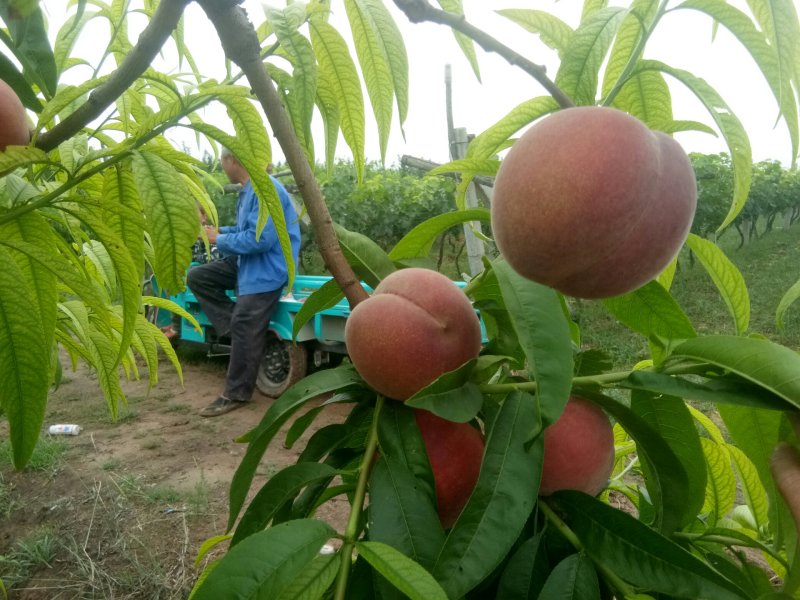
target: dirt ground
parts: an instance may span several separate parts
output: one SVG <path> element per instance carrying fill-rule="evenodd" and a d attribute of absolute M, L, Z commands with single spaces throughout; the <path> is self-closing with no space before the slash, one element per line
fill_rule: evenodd
<path fill-rule="evenodd" d="M 200 417 L 198 411 L 217 396 L 224 382 L 225 359 L 209 359 L 196 355 L 184 359 L 182 387 L 174 368 L 162 361 L 157 385 L 148 393 L 146 380 L 124 384 L 129 406 L 120 408 L 120 418 L 113 423 L 94 375 L 82 366 L 75 372 L 65 370 L 64 381 L 50 398 L 44 429 L 54 423 L 77 423 L 84 429 L 79 435 L 52 437 L 45 433 L 31 469 L 15 473 L 7 456 L 0 456 L 0 577 L 9 587 L 9 599 L 54 600 L 101 598 L 156 600 L 186 597 L 198 573 L 193 563 L 199 547 L 206 539 L 226 532 L 228 484 L 247 447 L 233 440 L 256 425 L 272 400 L 256 393 L 253 403 L 212 420 Z M 293 449 L 284 448 L 281 434 L 273 441 L 258 470 L 251 492 L 251 497 L 274 471 L 295 461 L 308 436 L 320 427 L 343 420 L 349 407 L 334 404 L 325 409 Z M 342 531 L 349 507 L 345 499 L 333 499 L 316 514 Z M 8 455 L 8 424 L 0 421 L 0 442 Z"/>

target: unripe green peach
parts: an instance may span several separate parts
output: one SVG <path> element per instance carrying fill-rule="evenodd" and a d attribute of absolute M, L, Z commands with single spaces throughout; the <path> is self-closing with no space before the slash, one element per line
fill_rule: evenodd
<path fill-rule="evenodd" d="M 457 423 L 446 420 L 424 410 L 415 410 L 415 419 L 421 433 L 433 474 L 437 499 L 437 508 L 440 520 L 445 530 L 454 524 L 467 502 L 477 482 L 484 449 L 484 441 L 481 432 L 467 423 Z"/>
<path fill-rule="evenodd" d="M 601 409 L 587 400 L 576 397 L 570 397 L 560 418 L 544 431 L 544 453 L 542 473 L 539 495 L 546 496 L 560 490 L 578 490 L 594 496 L 600 493 L 606 487 L 613 468 L 615 457 L 613 430 L 609 419 Z"/>
<path fill-rule="evenodd" d="M 4 151 L 8 145 L 27 145 L 30 140 L 30 133 L 27 115 L 21 102 L 11 87 L 0 79 L 0 151 Z"/>
<path fill-rule="evenodd" d="M 396 271 L 381 281 L 370 298 L 361 302 L 354 308 L 345 325 L 345 337 L 348 353 L 356 369 L 368 384 L 385 396 L 398 400 L 405 400 L 447 372 L 478 356 L 481 346 L 480 322 L 468 298 L 451 280 L 435 271 L 417 268 Z"/>
<path fill-rule="evenodd" d="M 512 268 L 523 276 L 574 297 L 603 298 L 619 295 L 639 287 L 657 276 L 677 254 L 688 235 L 696 206 L 697 191 L 693 168 L 681 146 L 667 135 L 652 131 L 639 120 L 619 110 L 602 107 L 579 107 L 561 110 L 539 121 L 521 136 L 504 159 L 495 181 L 492 203 L 492 229 L 498 247 Z"/>

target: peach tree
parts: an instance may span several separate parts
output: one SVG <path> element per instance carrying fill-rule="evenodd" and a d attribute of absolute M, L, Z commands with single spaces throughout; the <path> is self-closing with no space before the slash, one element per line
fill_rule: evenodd
<path fill-rule="evenodd" d="M 750 330 L 749 292 L 739 271 L 714 242 L 688 233 L 687 210 L 668 211 L 674 201 L 694 193 L 671 135 L 686 130 L 717 132 L 731 153 L 732 193 L 718 232 L 729 226 L 746 206 L 753 167 L 747 132 L 726 102 L 701 76 L 645 56 L 649 38 L 666 18 L 701 19 L 732 32 L 762 73 L 773 95 L 797 157 L 800 25 L 791 0 L 749 0 L 747 11 L 723 0 L 636 0 L 625 5 L 585 0 L 579 22 L 569 24 L 546 12 L 522 8 L 497 11 L 552 47 L 560 61 L 554 76 L 471 23 L 458 0 L 394 0 L 409 21 L 435 21 L 450 29 L 476 71 L 478 49 L 498 53 L 544 88 L 472 140 L 465 157 L 436 170 L 460 174 L 456 211 L 440 214 L 409 231 L 387 253 L 365 235 L 334 225 L 312 171 L 319 145 L 330 165 L 342 134 L 360 179 L 365 166 L 365 89 L 384 155 L 395 114 L 402 125 L 411 109 L 405 41 L 389 7 L 379 0 L 295 2 L 267 11 L 256 27 L 234 0 L 77 0 L 50 45 L 42 9 L 35 0 L 0 0 L 1 35 L 0 74 L 33 119 L 29 144 L 5 141 L 0 165 L 0 406 L 8 419 L 16 466 L 24 467 L 41 432 L 49 387 L 60 378 L 62 354 L 93 367 L 113 416 L 124 399 L 119 378 L 146 376 L 155 383 L 159 348 L 181 369 L 167 339 L 144 317 L 147 304 L 179 311 L 179 306 L 141 293 L 144 274 L 152 271 L 166 290 L 181 290 L 198 230 L 196 202 L 215 215 L 203 182 L 202 162 L 169 144 L 164 134 L 181 127 L 231 149 L 247 167 L 262 204 L 262 224 L 272 215 L 289 251 L 277 197 L 264 171 L 275 136 L 294 175 L 332 280 L 306 301 L 294 327 L 345 296 L 361 320 L 348 325 L 354 363 L 309 375 L 272 403 L 257 426 L 239 438 L 248 449 L 230 484 L 228 531 L 202 545 L 198 565 L 220 544 L 228 544 L 225 555 L 204 564 L 192 598 L 713 598 L 797 598 L 800 588 L 797 524 L 780 494 L 791 490 L 792 455 L 781 451 L 774 480 L 768 462 L 779 441 L 798 442 L 788 415 L 800 408 L 800 357 L 794 352 Z M 501 248 L 463 288 L 438 293 L 435 273 L 403 270 L 425 268 L 435 238 L 455 224 L 504 218 Z M 582 145 L 582 129 L 548 135 L 537 156 L 562 160 L 534 185 L 522 140 L 576 110 L 625 116 L 636 123 L 642 143 L 665 147 L 666 158 L 650 160 L 648 149 L 628 155 L 615 127 L 598 130 L 605 146 L 570 165 L 567 144 Z M 731 314 L 729 335 L 700 335 L 670 292 L 681 241 L 692 251 L 712 279 Z M 568 293 L 597 298 L 611 315 L 648 342 L 650 359 L 616 372 L 601 349 L 584 347 Z M 326 405 L 351 404 L 346 420 L 316 430 L 292 465 L 272 475 L 248 501 L 257 467 L 273 442 L 294 445 Z M 193 40 L 181 17 L 188 5 L 197 3 L 215 27 L 229 64 L 223 80 L 210 80 L 189 51 Z M 465 208 L 463 193 L 478 174 L 503 180 L 503 202 L 532 203 L 507 214 Z M 581 457 L 563 458 L 572 436 L 588 458 L 603 458 L 576 482 L 539 488 L 544 472 L 579 470 Z M 708 111 L 708 124 L 675 116 L 669 82 L 689 89 Z M 351 510 L 343 532 L 314 517 L 319 506 L 337 496 L 346 496 Z M 99 21 L 111 32 L 103 51 L 80 57 L 78 40 Z M 577 266 L 582 290 L 541 277 L 541 268 Z M 551 255 L 528 228 L 550 223 L 557 241 L 580 235 Z M 222 104 L 231 122 L 228 130 L 202 119 L 202 107 Z M 797 284 L 786 293 L 775 315 L 779 321 L 800 293 Z M 479 310 L 485 326 L 485 344 L 473 344 L 477 319 L 466 300 Z M 710 418 L 689 401 L 712 402 L 725 425 Z M 3 125 L 19 104 L 3 90 Z M 325 136 L 313 140 L 311 122 L 321 115 Z M 555 190 L 564 203 L 538 204 L 540 196 Z M 510 147 L 516 163 L 502 167 L 497 155 Z M 333 27 L 330 10 L 344 11 L 347 25 Z M 676 226 L 666 241 L 654 212 L 663 211 L 664 227 Z M 408 343 L 418 351 L 399 355 L 390 342 Z M 129 24 L 145 23 L 136 43 L 129 38 Z M 178 63 L 157 70 L 162 49 Z M 574 431 L 561 442 L 562 412 Z M 573 416 L 571 398 L 590 409 Z M 586 189 L 597 210 L 579 204 Z M 412 43 L 434 45 L 452 41 L 420 38 Z M 623 213 L 603 212 L 623 198 Z M 386 293 L 369 296 L 361 282 Z M 595 285 L 628 280 L 599 292 Z M 598 170 L 592 157 L 612 163 Z M 319 552 L 333 539 L 334 553 Z"/>

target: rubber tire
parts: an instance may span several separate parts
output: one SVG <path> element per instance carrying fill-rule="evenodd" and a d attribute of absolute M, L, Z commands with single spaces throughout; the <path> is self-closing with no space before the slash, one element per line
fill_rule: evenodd
<path fill-rule="evenodd" d="M 303 344 L 294 344 L 288 340 L 282 340 L 270 332 L 267 348 L 259 368 L 256 384 L 260 392 L 266 396 L 276 398 L 281 395 L 295 383 L 304 377 L 307 372 L 307 350 Z M 270 370 L 275 371 L 276 352 L 281 352 L 284 364 L 282 371 L 284 375 L 280 380 L 274 375 L 269 375 Z"/>

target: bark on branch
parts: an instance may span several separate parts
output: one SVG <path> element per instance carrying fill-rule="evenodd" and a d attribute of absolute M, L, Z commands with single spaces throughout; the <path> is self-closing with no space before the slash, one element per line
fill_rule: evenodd
<path fill-rule="evenodd" d="M 314 235 L 326 265 L 344 293 L 351 307 L 368 297 L 355 274 L 343 255 L 334 231 L 331 217 L 311 168 L 277 92 L 260 58 L 260 47 L 256 32 L 243 9 L 237 6 L 235 0 L 197 0 L 216 29 L 226 56 L 240 68 L 248 79 L 249 84 L 261 103 L 274 134 L 282 148 L 301 194 L 312 225 Z"/>
<path fill-rule="evenodd" d="M 149 66 L 168 38 L 176 28 L 186 6 L 191 0 L 161 0 L 152 18 L 141 34 L 136 44 L 107 82 L 93 90 L 86 103 L 61 122 L 38 138 L 35 146 L 48 152 L 76 134 L 99 116 L 140 77 Z"/>
<path fill-rule="evenodd" d="M 574 103 L 546 74 L 546 70 L 542 65 L 537 65 L 478 28 L 469 23 L 463 15 L 458 15 L 438 9 L 425 0 L 394 0 L 395 5 L 402 10 L 411 23 L 430 22 L 445 25 L 469 37 L 488 52 L 496 52 L 510 64 L 518 67 L 533 77 L 549 92 L 562 108 L 574 107 Z"/>

